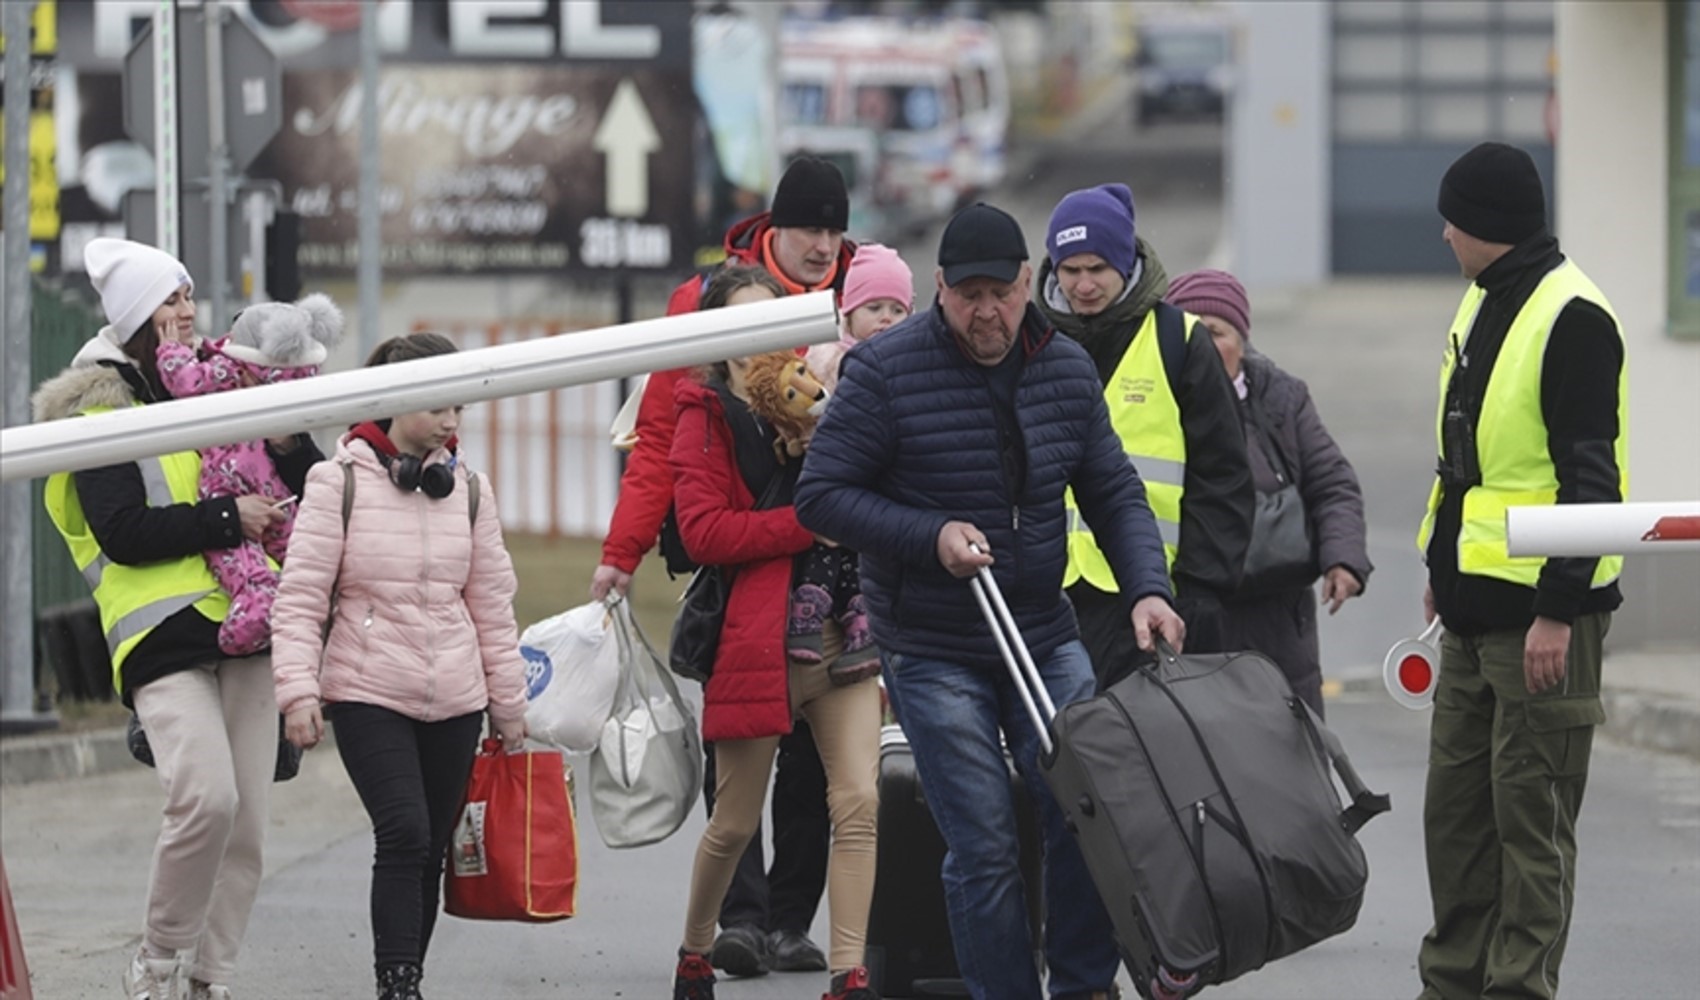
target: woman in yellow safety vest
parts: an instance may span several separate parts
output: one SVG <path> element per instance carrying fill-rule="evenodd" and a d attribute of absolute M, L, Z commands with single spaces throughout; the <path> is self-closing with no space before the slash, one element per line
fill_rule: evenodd
<path fill-rule="evenodd" d="M 261 850 L 279 734 L 268 653 L 229 659 L 218 650 L 218 630 L 230 604 L 202 557 L 205 550 L 235 547 L 283 518 L 270 499 L 258 495 L 198 500 L 200 456 L 191 450 L 50 476 L 44 494 L 48 511 L 94 595 L 111 658 L 115 687 L 144 725 L 166 799 L 153 858 L 143 941 L 122 975 L 131 1000 L 227 999 L 236 956 L 262 874 Z M 181 262 L 155 248 L 125 240 L 101 238 L 87 244 L 85 265 L 109 322 L 78 351 L 68 368 L 42 385 L 32 398 L 37 421 L 113 412 L 170 399 L 157 374 L 156 351 L 162 340 L 195 344 L 193 282 Z M 308 466 L 323 456 L 305 435 L 267 442 L 285 482 L 299 493 Z"/>

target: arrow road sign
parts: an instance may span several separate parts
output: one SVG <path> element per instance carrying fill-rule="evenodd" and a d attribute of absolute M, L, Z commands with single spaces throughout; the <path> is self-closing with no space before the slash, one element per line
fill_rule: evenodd
<path fill-rule="evenodd" d="M 660 136 L 637 87 L 629 77 L 619 82 L 593 138 L 594 149 L 606 157 L 606 213 L 618 217 L 642 217 L 649 206 L 649 155 L 661 148 Z"/>

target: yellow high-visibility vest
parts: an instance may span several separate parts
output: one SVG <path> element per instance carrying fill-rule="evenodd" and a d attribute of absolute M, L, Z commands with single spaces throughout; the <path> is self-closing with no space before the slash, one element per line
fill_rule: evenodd
<path fill-rule="evenodd" d="M 56 473 L 47 479 L 44 500 L 47 512 L 68 546 L 74 562 L 90 586 L 99 609 L 102 628 L 112 660 L 114 689 L 122 690 L 121 669 L 125 659 L 141 640 L 163 621 L 191 605 L 213 622 L 223 622 L 231 602 L 200 553 L 138 565 L 118 564 L 105 556 L 87 523 L 71 473 Z M 201 464 L 198 452 L 184 451 L 138 461 L 150 508 L 197 501 Z M 80 412 L 88 414 L 110 409 L 92 406 Z"/>
<path fill-rule="evenodd" d="M 1549 451 L 1547 430 L 1541 410 L 1541 375 L 1548 338 L 1560 313 L 1573 298 L 1591 302 L 1610 315 L 1620 341 L 1622 335 L 1614 310 L 1596 285 L 1568 260 L 1544 277 L 1512 322 L 1490 374 L 1476 428 L 1476 448 L 1482 483 L 1464 492 L 1456 559 L 1460 572 L 1499 579 L 1531 587 L 1536 585 L 1546 557 L 1510 557 L 1507 546 L 1506 515 L 1508 507 L 1556 504 L 1559 484 Z M 1626 361 L 1617 375 L 1617 435 L 1612 447 L 1618 471 L 1620 496 L 1628 496 L 1626 432 Z M 1474 283 L 1464 297 L 1450 330 L 1455 343 L 1464 344 L 1486 293 Z M 1440 399 L 1436 421 L 1437 447 L 1444 449 L 1443 430 L 1447 388 L 1456 363 L 1456 350 L 1447 350 L 1440 375 Z M 1418 535 L 1419 550 L 1427 552 L 1442 495 L 1442 484 L 1436 477 Z M 1597 589 L 1617 579 L 1624 563 L 1621 555 L 1601 557 L 1590 584 Z"/>
<path fill-rule="evenodd" d="M 1155 309 L 1147 315 L 1104 390 L 1112 425 L 1128 457 L 1141 478 L 1161 536 L 1167 566 L 1172 568 L 1180 535 L 1180 520 L 1184 491 L 1187 451 L 1179 406 L 1170 385 L 1160 348 Z M 1102 591 L 1117 592 L 1119 588 L 1110 565 L 1085 522 L 1071 490 L 1065 494 L 1068 516 L 1068 562 L 1063 583 L 1066 587 L 1082 579 Z M 1183 336 L 1189 340 L 1197 317 L 1188 314 L 1183 317 Z"/>

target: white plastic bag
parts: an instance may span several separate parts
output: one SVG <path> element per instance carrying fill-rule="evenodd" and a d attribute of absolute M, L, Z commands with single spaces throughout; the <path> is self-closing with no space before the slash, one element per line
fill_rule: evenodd
<path fill-rule="evenodd" d="M 528 705 L 525 718 L 530 738 L 567 751 L 581 753 L 595 749 L 611 714 L 622 677 L 622 653 L 608 604 L 594 601 L 531 625 L 521 636 L 521 650 L 526 662 Z"/>
<path fill-rule="evenodd" d="M 604 843 L 611 848 L 639 847 L 665 839 L 680 827 L 689 814 L 701 789 L 703 756 L 694 712 L 681 695 L 671 673 L 662 663 L 624 604 L 614 610 L 614 629 L 621 638 L 624 669 L 614 711 L 604 726 L 598 746 L 590 759 L 591 810 Z"/>

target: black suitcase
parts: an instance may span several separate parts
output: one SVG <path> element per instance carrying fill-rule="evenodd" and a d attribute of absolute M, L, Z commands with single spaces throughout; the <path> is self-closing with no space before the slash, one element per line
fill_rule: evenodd
<path fill-rule="evenodd" d="M 945 846 L 924 798 L 908 742 L 899 727 L 892 725 L 882 729 L 879 777 L 880 800 L 877 818 L 880 842 L 874 892 L 868 920 L 866 962 L 882 998 L 967 996 L 954 953 L 941 877 Z M 1035 947 L 1039 948 L 1043 909 L 1040 845 L 1036 817 L 1023 782 L 1011 766 L 1012 788 L 1018 807 L 1017 826 L 1021 849 L 1020 862 Z"/>
<path fill-rule="evenodd" d="M 1232 979 L 1353 926 L 1368 876 L 1366 858 L 1354 835 L 1364 822 L 1391 807 L 1387 796 L 1369 793 L 1334 737 L 1293 693 L 1277 667 L 1257 653 L 1178 656 L 1164 644 L 1156 661 L 1092 698 L 1054 710 L 987 570 L 972 582 L 1018 682 L 1029 676 L 1027 703 L 1042 734 L 1041 769 L 1071 828 L 1114 925 L 1118 945 L 1142 995 L 1173 997 Z M 1338 773 L 1352 801 L 1344 806 L 1332 777 Z"/>

